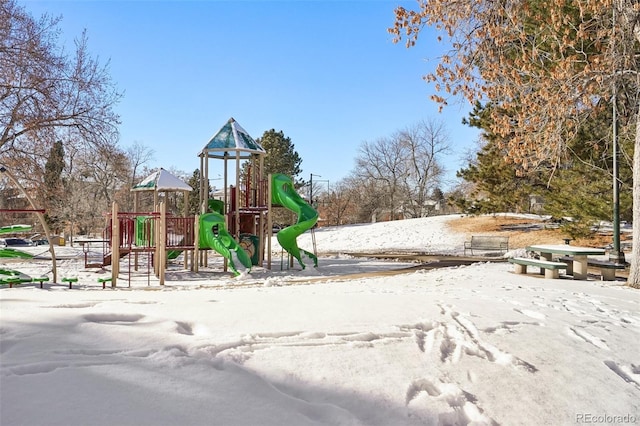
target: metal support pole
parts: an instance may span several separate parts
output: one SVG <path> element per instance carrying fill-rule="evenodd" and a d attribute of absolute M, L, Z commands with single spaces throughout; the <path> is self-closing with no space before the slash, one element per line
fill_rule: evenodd
<path fill-rule="evenodd" d="M 616 263 L 625 263 L 625 257 L 620 247 L 620 217 L 619 190 L 620 184 L 619 179 L 618 156 L 618 134 L 617 129 L 618 125 L 617 118 L 617 107 L 616 103 L 617 99 L 617 91 L 614 81 L 613 94 L 613 147 L 613 247 L 609 254 L 609 260 Z"/>
<path fill-rule="evenodd" d="M 613 167 L 613 247 L 609 254 L 609 260 L 616 263 L 625 263 L 625 259 L 624 254 L 621 250 L 620 245 L 620 223 L 619 200 L 619 190 L 620 184 L 619 180 L 618 159 L 618 130 L 617 107 L 617 86 L 615 78 L 612 87 L 612 113 L 613 127 L 612 131 Z M 613 5 L 612 17 L 613 21 L 612 26 L 614 33 L 612 38 L 615 43 L 616 17 L 616 6 Z M 614 69 L 614 73 L 618 70 Z"/>

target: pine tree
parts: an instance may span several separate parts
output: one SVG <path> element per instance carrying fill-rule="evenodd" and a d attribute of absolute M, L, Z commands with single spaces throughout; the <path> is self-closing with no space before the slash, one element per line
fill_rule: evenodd
<path fill-rule="evenodd" d="M 266 155 L 264 161 L 264 172 L 265 176 L 271 173 L 282 173 L 294 179 L 301 173 L 301 167 L 302 160 L 299 155 L 295 150 L 295 147 L 290 138 L 285 136 L 282 131 L 277 132 L 273 129 L 264 132 L 263 137 L 256 139 L 266 151 Z"/>
<path fill-rule="evenodd" d="M 612 212 L 612 159 L 610 143 L 611 135 L 611 109 L 608 104 L 595 119 L 584 123 L 577 133 L 576 137 L 570 144 L 571 160 L 564 164 L 554 175 L 550 183 L 550 190 L 545 202 L 545 212 L 555 217 L 571 217 L 570 221 L 563 223 L 563 228 L 573 237 L 582 237 L 593 233 L 593 226 L 602 220 L 611 220 Z M 630 221 L 632 217 L 631 187 L 632 183 L 632 169 L 630 163 L 622 163 L 620 169 L 619 176 L 623 189 L 620 195 L 620 219 Z M 623 150 L 631 151 L 633 147 L 633 140 L 626 131 L 620 139 Z"/>
<path fill-rule="evenodd" d="M 299 155 L 295 150 L 295 146 L 289 137 L 286 137 L 282 131 L 277 132 L 273 129 L 265 131 L 262 137 L 256 140 L 266 151 L 263 174 L 266 179 L 270 174 L 281 173 L 291 177 L 295 184 L 298 188 L 304 185 L 304 181 L 296 179 L 301 172 L 301 167 L 302 160 Z M 294 219 L 290 211 L 283 209 L 276 209 L 273 213 L 273 219 L 274 223 L 283 224 L 293 223 Z M 243 166 L 242 175 L 246 174 L 246 168 L 247 162 Z"/>
<path fill-rule="evenodd" d="M 187 182 L 193 189 L 189 195 L 188 207 L 187 211 L 187 215 L 191 215 L 200 214 L 199 196 L 200 192 L 200 169 L 195 169 L 192 175 Z M 179 204 L 180 211 L 182 211 L 183 205 Z M 183 204 L 183 198 L 181 202 Z"/>
<path fill-rule="evenodd" d="M 471 213 L 520 212 L 530 212 L 530 197 L 543 190 L 536 173 L 530 173 L 523 176 L 519 174 L 515 167 L 507 162 L 505 149 L 501 148 L 504 138 L 494 133 L 491 129 L 492 125 L 489 105 L 484 106 L 477 102 L 464 123 L 482 130 L 482 138 L 485 142 L 473 161 L 469 166 L 458 171 L 456 176 L 475 184 L 475 190 L 471 193 L 472 199 L 458 199 L 454 202 L 465 211 Z"/>

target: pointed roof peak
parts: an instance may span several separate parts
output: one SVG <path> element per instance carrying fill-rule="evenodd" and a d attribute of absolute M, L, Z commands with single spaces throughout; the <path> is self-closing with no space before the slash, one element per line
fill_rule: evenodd
<path fill-rule="evenodd" d="M 131 191 L 144 191 L 148 190 L 163 191 L 192 191 L 191 186 L 161 167 L 151 174 L 131 189 Z"/>
<path fill-rule="evenodd" d="M 209 141 L 202 151 L 203 155 L 216 158 L 224 158 L 225 153 L 233 152 L 237 154 L 242 158 L 248 158 L 253 154 L 264 155 L 266 152 L 259 143 L 255 141 L 241 125 L 232 117 L 231 117 Z"/>

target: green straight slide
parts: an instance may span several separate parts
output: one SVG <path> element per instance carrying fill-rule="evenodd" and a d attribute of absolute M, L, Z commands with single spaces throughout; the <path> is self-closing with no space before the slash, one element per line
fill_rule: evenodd
<path fill-rule="evenodd" d="M 199 248 L 208 249 L 213 249 L 227 259 L 231 269 L 236 276 L 240 275 L 236 267 L 234 259 L 238 261 L 249 270 L 252 265 L 251 260 L 248 255 L 244 250 L 227 231 L 225 224 L 225 219 L 223 215 L 219 213 L 204 213 L 199 218 Z"/>
<path fill-rule="evenodd" d="M 297 192 L 290 177 L 282 174 L 274 174 L 272 177 L 272 203 L 280 205 L 296 213 L 298 218 L 297 223 L 279 231 L 277 235 L 277 239 L 282 248 L 297 259 L 303 270 L 305 265 L 302 259 L 303 254 L 312 259 L 316 268 L 318 263 L 317 256 L 314 254 L 298 247 L 297 241 L 297 237 L 313 227 L 316 223 L 318 219 L 318 212 L 303 199 Z"/>
<path fill-rule="evenodd" d="M 3 248 L 1 249 L 0 250 L 0 258 L 15 258 L 30 259 L 34 257 L 32 254 L 20 250 L 9 248 Z"/>
<path fill-rule="evenodd" d="M 33 255 L 29 253 L 11 248 L 2 248 L 0 251 L 0 258 L 21 258 L 28 259 L 33 258 Z M 30 231 L 33 227 L 30 225 L 11 225 L 0 227 L 0 234 Z"/>
<path fill-rule="evenodd" d="M 10 226 L 6 226 L 0 227 L 0 234 L 7 233 L 11 233 L 29 231 L 32 229 L 32 225 L 8 225 Z"/>

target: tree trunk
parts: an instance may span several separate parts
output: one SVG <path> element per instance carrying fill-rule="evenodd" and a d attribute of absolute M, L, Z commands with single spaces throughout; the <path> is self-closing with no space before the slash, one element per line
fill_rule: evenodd
<path fill-rule="evenodd" d="M 628 285 L 636 288 L 640 288 L 640 110 L 637 111 L 636 126 L 636 133 L 633 162 L 633 186 L 632 190 L 633 204 L 633 219 L 632 252 L 630 262 L 630 271 L 628 279 Z"/>
<path fill-rule="evenodd" d="M 633 168 L 632 205 L 633 214 L 632 249 L 630 263 L 630 270 L 627 284 L 635 288 L 640 288 L 640 102 L 636 106 L 636 135 L 634 147 Z M 630 31 L 637 42 L 640 42 L 640 22 L 639 18 L 640 14 L 635 8 L 635 1 L 627 0 L 617 0 L 615 7 L 621 12 L 624 24 L 631 26 Z"/>

